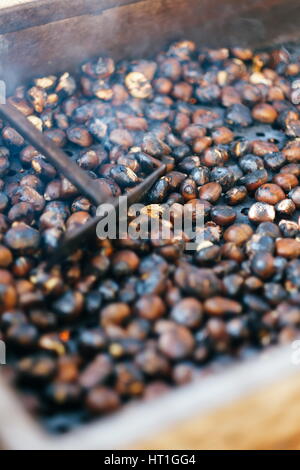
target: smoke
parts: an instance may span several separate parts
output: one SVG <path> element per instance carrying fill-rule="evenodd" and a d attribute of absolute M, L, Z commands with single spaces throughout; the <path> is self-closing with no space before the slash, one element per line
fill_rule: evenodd
<path fill-rule="evenodd" d="M 262 21 L 256 18 L 242 17 L 236 17 L 233 15 L 229 23 L 228 28 L 228 33 L 226 39 L 226 43 L 229 43 L 231 45 L 238 45 L 242 47 L 246 47 L 253 44 L 253 42 L 258 43 L 256 44 L 263 43 L 266 37 L 266 31 Z"/>

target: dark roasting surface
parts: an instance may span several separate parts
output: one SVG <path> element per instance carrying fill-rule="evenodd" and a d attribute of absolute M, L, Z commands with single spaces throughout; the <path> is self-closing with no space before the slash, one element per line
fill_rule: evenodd
<path fill-rule="evenodd" d="M 196 49 L 194 42 L 182 41 L 171 46 L 152 61 L 121 62 L 116 64 L 108 57 L 83 64 L 78 80 L 69 75 L 38 78 L 27 87 L 19 87 L 9 101 L 81 166 L 111 198 L 130 191 L 155 169 L 153 157 L 167 164 L 167 172 L 151 189 L 144 200 L 146 204 L 169 204 L 192 205 L 195 211 L 205 208 L 204 242 L 193 252 L 186 252 L 182 240 L 91 240 L 61 264 L 48 271 L 45 267 L 64 233 L 82 226 L 95 214 L 95 207 L 41 155 L 5 122 L 1 122 L 0 176 L 0 336 L 7 344 L 8 364 L 1 370 L 22 392 L 22 399 L 30 411 L 40 417 L 52 432 L 63 432 L 80 423 L 116 410 L 123 405 L 137 399 L 150 399 L 168 391 L 171 387 L 199 379 L 211 369 L 248 356 L 273 344 L 290 342 L 300 334 L 300 238 L 299 219 L 300 197 L 300 84 L 296 82 L 300 74 L 299 54 L 287 48 L 257 53 L 247 49 Z"/>

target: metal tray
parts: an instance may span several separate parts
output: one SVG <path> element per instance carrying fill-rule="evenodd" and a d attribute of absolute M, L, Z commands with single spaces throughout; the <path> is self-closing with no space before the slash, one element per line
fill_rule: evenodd
<path fill-rule="evenodd" d="M 0 13 L 0 79 L 7 80 L 9 90 L 33 76 L 73 69 L 86 58 L 105 53 L 115 58 L 152 56 L 170 41 L 185 37 L 195 40 L 200 45 L 228 45 L 238 44 L 256 46 L 272 45 L 276 43 L 300 40 L 300 2 L 296 0 L 194 0 L 1 0 Z M 105 449 L 130 448 L 158 449 L 258 448 L 300 448 L 299 426 L 300 414 L 299 392 L 300 376 L 298 368 L 291 363 L 291 346 L 283 348 L 274 348 L 245 362 L 227 368 L 190 385 L 179 388 L 156 400 L 134 404 L 113 415 L 56 438 L 45 433 L 23 408 L 15 390 L 9 388 L 0 374 L 0 447 L 7 449 Z"/>

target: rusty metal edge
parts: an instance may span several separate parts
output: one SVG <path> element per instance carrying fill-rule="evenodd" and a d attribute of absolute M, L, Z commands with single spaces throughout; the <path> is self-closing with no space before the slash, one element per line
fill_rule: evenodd
<path fill-rule="evenodd" d="M 26 0 L 21 3 L 12 2 L 11 6 L 7 6 L 10 2 L 6 2 L 3 7 L 0 4 L 0 34 L 4 34 L 51 23 L 58 21 L 86 15 L 99 15 L 104 11 L 113 8 L 140 2 L 143 0 L 64 0 L 62 3 L 61 0 Z"/>

